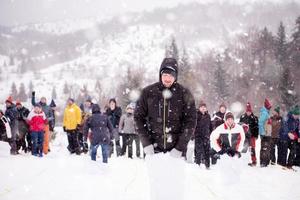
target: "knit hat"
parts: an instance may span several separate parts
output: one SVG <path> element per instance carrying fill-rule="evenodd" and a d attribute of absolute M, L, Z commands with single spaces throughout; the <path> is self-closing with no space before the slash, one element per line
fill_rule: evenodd
<path fill-rule="evenodd" d="M 10 96 L 6 99 L 5 103 L 9 103 L 12 104 L 13 102 L 12 96 Z"/>
<path fill-rule="evenodd" d="M 199 104 L 199 107 L 203 107 L 201 106 L 207 107 L 206 103 L 205 102 L 201 100 Z"/>
<path fill-rule="evenodd" d="M 278 113 L 280 113 L 280 107 L 279 106 L 275 106 L 277 107 L 273 110 L 276 111 Z"/>
<path fill-rule="evenodd" d="M 297 104 L 294 108 L 293 106 L 291 113 L 294 115 L 300 115 L 300 109 L 298 105 Z"/>
<path fill-rule="evenodd" d="M 174 80 L 177 80 L 178 70 L 178 65 L 176 59 L 172 58 L 164 58 L 163 62 L 161 63 L 160 72 L 160 82 L 161 80 L 161 76 L 163 73 L 170 74 L 176 79 Z"/>
<path fill-rule="evenodd" d="M 42 108 L 42 105 L 39 103 L 37 103 L 33 106 L 36 107 Z"/>
<path fill-rule="evenodd" d="M 246 105 L 246 112 L 251 112 L 252 113 L 253 112 L 252 109 L 250 102 L 249 101 Z"/>
<path fill-rule="evenodd" d="M 230 112 L 228 112 L 226 113 L 224 119 L 225 117 L 225 121 L 230 118 L 234 119 L 234 115 Z"/>
<path fill-rule="evenodd" d="M 22 105 L 20 101 L 21 100 L 17 100 L 16 102 L 16 106 L 21 105 Z"/>
<path fill-rule="evenodd" d="M 270 110 L 272 106 L 269 100 L 266 98 L 264 102 L 264 107 L 269 110 Z"/>
<path fill-rule="evenodd" d="M 51 108 L 56 107 L 56 105 L 53 99 L 52 98 L 50 105 L 50 107 L 53 107 Z"/>

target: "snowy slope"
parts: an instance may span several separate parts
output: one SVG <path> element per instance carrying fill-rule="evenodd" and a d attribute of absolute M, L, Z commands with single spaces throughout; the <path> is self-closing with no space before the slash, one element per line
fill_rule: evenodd
<path fill-rule="evenodd" d="M 9 148 L 6 143 L 0 142 L 0 200 L 19 199 L 29 200 L 48 199 L 76 200 L 89 199 L 123 200 L 127 199 L 134 200 L 150 200 L 150 195 L 149 174 L 153 174 L 150 180 L 156 179 L 156 184 L 150 188 L 160 188 L 162 193 L 167 194 L 170 198 L 173 193 L 178 192 L 177 188 L 181 187 L 180 193 L 184 194 L 184 199 L 191 200 L 205 199 L 224 200 L 241 199 L 246 200 L 261 199 L 284 200 L 296 200 L 300 198 L 300 192 L 298 188 L 300 177 L 299 167 L 298 172 L 286 171 L 276 166 L 271 166 L 267 168 L 251 168 L 247 166 L 249 155 L 245 155 L 240 159 L 234 159 L 226 157 L 222 157 L 217 166 L 215 166 L 210 170 L 180 161 L 175 161 L 166 155 L 157 155 L 145 161 L 137 158 L 130 160 L 124 157 L 119 158 L 113 157 L 107 165 L 101 163 L 99 157 L 97 162 L 91 161 L 88 155 L 77 156 L 68 154 L 66 147 L 67 142 L 65 134 L 61 132 L 61 129 L 57 129 L 60 133 L 52 144 L 52 152 L 42 158 L 38 158 L 28 155 L 9 156 Z M 179 169 L 180 164 L 185 169 L 186 179 L 179 183 L 174 181 L 179 177 L 175 174 L 169 175 Z M 151 173 L 148 169 L 152 169 Z"/>

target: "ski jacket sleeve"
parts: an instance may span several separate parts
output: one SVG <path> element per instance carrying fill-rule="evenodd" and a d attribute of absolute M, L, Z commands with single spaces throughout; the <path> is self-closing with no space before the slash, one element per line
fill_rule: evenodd
<path fill-rule="evenodd" d="M 136 108 L 134 115 L 135 122 L 136 126 L 136 130 L 139 135 L 141 142 L 144 148 L 145 147 L 151 145 L 151 138 L 149 132 L 148 134 L 147 117 L 148 113 L 147 94 L 144 88 L 144 90 L 142 90 L 142 92 L 141 96 L 137 103 Z"/>
<path fill-rule="evenodd" d="M 125 115 L 123 115 L 120 120 L 119 125 L 119 132 L 122 133 L 124 127 Z"/>
<path fill-rule="evenodd" d="M 184 151 L 187 149 L 187 145 L 191 137 L 194 133 L 196 126 L 197 119 L 197 115 L 196 110 L 194 97 L 188 89 L 187 88 L 184 94 L 184 99 L 183 116 L 183 120 L 181 123 L 183 124 L 181 134 L 179 137 L 179 139 L 175 147 L 178 150 L 183 152 Z"/>
<path fill-rule="evenodd" d="M 223 124 L 218 127 L 212 132 L 210 137 L 211 147 L 213 149 L 217 152 L 221 151 L 221 146 L 220 146 L 218 141 L 220 136 L 220 130 L 222 125 L 223 127 Z"/>

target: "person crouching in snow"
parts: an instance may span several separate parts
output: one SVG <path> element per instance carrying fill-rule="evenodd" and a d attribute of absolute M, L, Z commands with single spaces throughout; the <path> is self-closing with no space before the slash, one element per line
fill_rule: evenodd
<path fill-rule="evenodd" d="M 232 157 L 236 156 L 241 157 L 241 153 L 245 139 L 245 134 L 242 126 L 239 125 L 234 122 L 234 117 L 232 113 L 228 111 L 225 115 L 225 122 L 219 126 L 212 132 L 210 137 L 211 145 L 213 152 L 213 157 L 218 158 L 220 158 L 220 155 L 227 154 L 231 157 Z"/>
<path fill-rule="evenodd" d="M 95 161 L 96 161 L 97 150 L 99 146 L 101 146 L 103 163 L 107 163 L 108 161 L 109 152 L 110 148 L 110 142 L 112 138 L 113 140 L 113 135 L 115 130 L 107 115 L 101 113 L 99 104 L 93 104 L 92 107 L 92 116 L 88 118 L 88 119 L 84 125 L 84 139 L 86 143 L 88 134 L 90 128 L 91 130 L 91 159 Z"/>
<path fill-rule="evenodd" d="M 32 146 L 32 155 L 42 157 L 43 155 L 43 148 L 44 132 L 45 126 L 47 122 L 46 116 L 42 109 L 41 105 L 40 104 L 36 104 L 34 107 L 34 108 L 29 114 L 27 119 L 30 127 L 31 136 Z"/>

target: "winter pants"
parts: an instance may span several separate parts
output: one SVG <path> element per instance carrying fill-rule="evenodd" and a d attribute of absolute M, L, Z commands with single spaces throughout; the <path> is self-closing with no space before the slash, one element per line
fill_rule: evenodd
<path fill-rule="evenodd" d="M 297 142 L 296 145 L 296 157 L 294 162 L 294 166 L 295 165 L 300 167 L 300 143 Z"/>
<path fill-rule="evenodd" d="M 297 143 L 296 141 L 292 141 L 280 140 L 279 149 L 278 160 L 278 164 L 282 165 L 283 166 L 291 167 L 295 164 L 294 163 L 296 157 L 296 153 Z M 288 148 L 290 151 L 288 156 L 288 160 L 287 158 Z"/>
<path fill-rule="evenodd" d="M 277 155 L 278 153 L 278 149 L 279 139 L 277 138 L 272 138 L 271 141 L 270 157 L 272 163 L 276 163 L 275 149 L 277 148 Z"/>
<path fill-rule="evenodd" d="M 102 159 L 103 163 L 107 163 L 108 162 L 109 150 L 109 146 L 110 148 L 109 144 L 99 144 L 97 145 L 91 145 L 91 159 L 95 161 L 96 161 L 97 151 L 98 147 L 101 146 L 102 154 Z"/>
<path fill-rule="evenodd" d="M 69 130 L 67 131 L 68 143 L 68 147 L 67 147 L 69 151 L 72 155 L 72 153 L 80 154 L 80 149 L 78 139 L 78 132 L 75 130 Z"/>
<path fill-rule="evenodd" d="M 250 147 L 251 159 L 252 163 L 256 163 L 257 161 L 255 147 L 256 149 L 256 137 L 251 136 L 250 139 Z"/>
<path fill-rule="evenodd" d="M 115 143 L 117 156 L 121 156 L 122 154 L 122 149 L 120 143 L 120 136 L 118 130 L 119 129 L 115 129 L 114 134 Z M 112 140 L 110 143 L 110 155 L 113 154 L 114 150 L 114 144 Z"/>
<path fill-rule="evenodd" d="M 122 136 L 123 140 L 122 151 L 122 155 L 125 155 L 126 154 L 126 150 L 128 146 L 128 157 L 131 158 L 132 158 L 132 149 L 133 141 L 135 141 L 136 147 L 136 156 L 139 157 L 140 155 L 140 141 L 138 135 L 134 134 L 123 134 Z"/>
<path fill-rule="evenodd" d="M 31 132 L 31 138 L 33 150 L 32 151 L 32 155 L 38 156 L 42 156 L 43 154 L 43 148 L 44 132 L 42 131 L 35 131 Z"/>
<path fill-rule="evenodd" d="M 49 125 L 46 125 L 44 131 L 44 136 L 43 149 L 43 153 L 46 154 L 48 153 L 49 149 L 50 134 Z"/>
<path fill-rule="evenodd" d="M 204 163 L 207 168 L 210 167 L 210 140 L 205 138 L 199 137 L 195 137 L 195 163 L 199 165 L 202 163 L 203 165 Z"/>
<path fill-rule="evenodd" d="M 270 155 L 271 143 L 271 139 L 273 138 L 266 136 L 262 136 L 261 139 L 261 143 L 260 158 L 260 162 L 261 166 L 268 166 L 270 162 Z"/>

